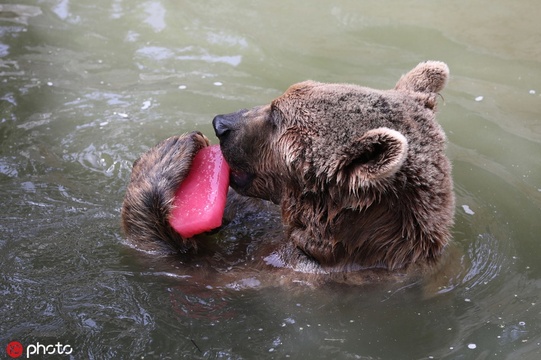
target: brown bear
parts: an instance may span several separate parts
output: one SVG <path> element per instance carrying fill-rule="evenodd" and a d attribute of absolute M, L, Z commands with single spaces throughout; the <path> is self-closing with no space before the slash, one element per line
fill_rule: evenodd
<path fill-rule="evenodd" d="M 232 214 L 235 208 L 264 206 L 241 196 L 266 200 L 279 206 L 284 231 L 279 239 L 254 240 L 262 250 L 254 252 L 258 265 L 319 274 L 357 272 L 369 269 L 388 271 L 409 269 L 413 264 L 432 265 L 438 260 L 449 241 L 454 212 L 454 197 L 450 163 L 445 154 L 446 136 L 435 118 L 438 93 L 443 89 L 449 76 L 447 64 L 428 60 L 401 77 L 393 90 L 379 90 L 348 84 L 330 84 L 308 81 L 295 84 L 270 104 L 215 117 L 213 124 L 223 154 L 231 169 L 230 184 L 234 190 L 229 193 L 227 214 Z M 170 138 L 151 149 L 135 162 L 121 213 L 123 229 L 128 239 L 141 249 L 174 251 L 187 257 L 197 257 L 201 240 L 181 238 L 168 224 L 174 192 L 185 177 L 197 151 L 210 143 L 200 132 Z"/>

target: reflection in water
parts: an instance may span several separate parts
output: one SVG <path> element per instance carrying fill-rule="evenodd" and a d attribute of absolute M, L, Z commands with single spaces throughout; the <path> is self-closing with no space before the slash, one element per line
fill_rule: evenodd
<path fill-rule="evenodd" d="M 36 6 L 23 5 L 17 4 L 0 4 L 0 19 L 5 22 L 10 23 L 14 23 L 28 26 L 29 19 L 37 16 L 43 14 L 40 8 Z"/>
<path fill-rule="evenodd" d="M 468 250 L 469 266 L 465 275 L 461 284 L 470 289 L 479 291 L 478 286 L 484 286 L 488 285 L 490 281 L 498 277 L 503 269 L 508 269 L 512 263 L 510 256 L 509 246 L 503 246 L 506 241 L 498 241 L 492 234 L 486 233 L 478 236 L 469 246 Z"/>
<path fill-rule="evenodd" d="M 170 289 L 171 304 L 172 308 L 180 318 L 201 319 L 206 322 L 210 322 L 218 320 L 222 321 L 236 318 L 238 315 L 231 308 L 228 299 L 224 297 L 225 295 L 220 289 L 216 289 L 210 286 L 205 286 L 202 284 L 187 284 L 184 286 Z"/>

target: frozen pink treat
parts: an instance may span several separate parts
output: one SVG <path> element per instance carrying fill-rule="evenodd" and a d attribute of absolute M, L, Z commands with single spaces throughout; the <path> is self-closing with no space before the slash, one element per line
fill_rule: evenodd
<path fill-rule="evenodd" d="M 183 237 L 187 238 L 219 227 L 222 223 L 229 183 L 229 167 L 222 154 L 218 144 L 201 149 L 194 157 L 189 173 L 176 192 L 169 221 L 170 225 Z"/>

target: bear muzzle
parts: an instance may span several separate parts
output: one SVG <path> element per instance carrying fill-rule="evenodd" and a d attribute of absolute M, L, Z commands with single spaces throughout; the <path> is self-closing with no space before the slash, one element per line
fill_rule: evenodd
<path fill-rule="evenodd" d="M 242 193 L 252 182 L 254 178 L 253 174 L 241 170 L 235 166 L 235 158 L 230 158 L 230 152 L 223 148 L 228 146 L 225 144 L 232 141 L 229 135 L 234 131 L 239 130 L 242 115 L 248 110 L 241 110 L 234 113 L 216 115 L 212 122 L 216 135 L 219 139 L 222 150 L 226 159 L 230 165 L 231 172 L 230 173 L 230 185 L 236 190 Z"/>
<path fill-rule="evenodd" d="M 238 129 L 239 125 L 239 121 L 242 116 L 247 110 L 243 110 L 228 114 L 223 114 L 215 116 L 212 123 L 215 131 L 216 136 L 222 141 L 230 132 L 230 131 Z"/>

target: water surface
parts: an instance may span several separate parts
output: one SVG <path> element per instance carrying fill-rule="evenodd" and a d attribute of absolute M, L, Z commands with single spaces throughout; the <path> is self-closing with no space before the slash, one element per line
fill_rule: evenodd
<path fill-rule="evenodd" d="M 27 344 L 70 344 L 73 359 L 281 358 L 346 359 L 537 359 L 541 357 L 541 261 L 541 30 L 538 1 L 457 1 L 453 2 L 399 1 L 302 1 L 292 2 L 238 1 L 233 4 L 219 1 L 118 0 L 108 1 L 41 0 L 37 1 L 8 1 L 0 6 L 0 265 L 0 346 L 14 340 Z M 441 274 L 445 287 L 426 288 L 419 284 L 377 284 L 361 287 L 287 288 L 229 287 L 213 287 L 202 280 L 184 276 L 177 264 L 142 259 L 142 255 L 125 245 L 119 226 L 119 210 L 133 161 L 146 149 L 168 136 L 197 129 L 215 140 L 210 122 L 214 115 L 270 102 L 292 83 L 307 79 L 332 82 L 350 82 L 378 88 L 392 88 L 400 76 L 426 58 L 448 62 L 452 76 L 440 102 L 439 120 L 447 133 L 457 196 L 457 213 L 453 248 L 461 254 L 462 271 L 449 278 Z M 257 229 L 247 230 L 246 236 L 257 236 Z"/>

